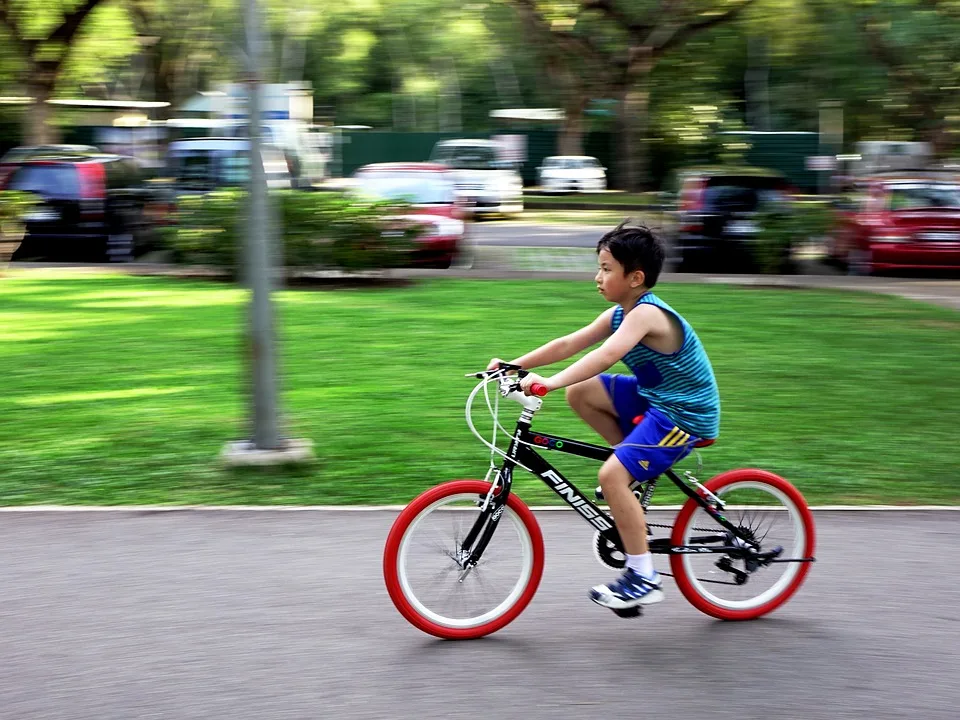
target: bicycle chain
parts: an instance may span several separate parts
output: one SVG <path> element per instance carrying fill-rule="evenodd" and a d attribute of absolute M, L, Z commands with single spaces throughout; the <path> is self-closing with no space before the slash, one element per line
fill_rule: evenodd
<path fill-rule="evenodd" d="M 694 527 L 692 529 L 698 532 L 715 532 L 721 529 L 717 527 L 709 528 Z M 666 529 L 673 529 L 673 526 L 671 525 L 652 523 L 647 523 L 647 526 L 650 527 Z"/>

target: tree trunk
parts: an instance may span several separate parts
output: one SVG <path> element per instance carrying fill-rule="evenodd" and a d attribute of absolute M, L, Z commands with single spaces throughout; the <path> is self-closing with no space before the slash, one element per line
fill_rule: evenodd
<path fill-rule="evenodd" d="M 638 192 L 649 185 L 649 105 L 648 74 L 636 79 L 633 85 L 622 94 L 620 105 L 619 131 L 620 137 L 620 162 L 619 183 L 623 189 L 632 192 Z"/>
<path fill-rule="evenodd" d="M 651 76 L 657 60 L 652 47 L 631 47 L 628 53 L 628 64 L 620 83 L 621 94 L 619 123 L 620 171 L 619 175 L 621 188 L 631 192 L 637 192 L 649 185 L 649 103 Z"/>
<path fill-rule="evenodd" d="M 24 143 L 30 145 L 39 145 L 52 144 L 59 139 L 57 129 L 50 125 L 51 106 L 45 102 L 52 97 L 56 81 L 56 77 L 40 64 L 31 64 L 26 84 L 28 95 L 34 99 L 33 104 L 29 106 L 24 116 L 23 137 Z"/>
<path fill-rule="evenodd" d="M 589 101 L 586 97 L 579 95 L 572 98 L 566 103 L 564 123 L 558 138 L 558 155 L 584 155 L 585 118 L 584 113 Z"/>

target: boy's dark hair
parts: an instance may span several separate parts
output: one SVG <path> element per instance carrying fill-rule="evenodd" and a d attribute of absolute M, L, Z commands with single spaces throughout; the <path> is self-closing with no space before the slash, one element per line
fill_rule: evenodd
<path fill-rule="evenodd" d="M 663 266 L 665 255 L 663 243 L 649 228 L 641 224 L 633 224 L 632 219 L 628 218 L 615 229 L 605 234 L 599 241 L 596 248 L 597 254 L 605 248 L 622 265 L 626 274 L 641 269 L 645 276 L 644 286 L 650 290 L 655 286 Z"/>

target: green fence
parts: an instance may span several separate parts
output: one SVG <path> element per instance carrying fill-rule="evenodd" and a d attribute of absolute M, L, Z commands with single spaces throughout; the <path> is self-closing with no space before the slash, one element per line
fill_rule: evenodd
<path fill-rule="evenodd" d="M 544 158 L 556 154 L 557 134 L 556 130 L 541 130 L 519 131 L 504 128 L 504 130 L 476 134 L 395 132 L 373 131 L 344 131 L 341 136 L 341 165 L 339 169 L 343 176 L 349 176 L 363 165 L 381 162 L 422 162 L 428 160 L 435 144 L 440 141 L 454 139 L 486 139 L 499 134 L 520 134 L 526 136 L 527 158 L 521 170 L 525 185 L 534 185 L 537 181 L 537 170 Z M 590 133 L 585 140 L 586 153 L 598 158 L 603 165 L 610 167 L 613 157 L 612 149 L 614 140 L 612 133 Z"/>
<path fill-rule="evenodd" d="M 422 162 L 428 160 L 435 144 L 440 141 L 459 138 L 486 139 L 498 134 L 521 134 L 526 136 L 527 158 L 521 170 L 525 186 L 537 184 L 537 169 L 545 158 L 557 153 L 558 132 L 554 130 L 503 130 L 477 134 L 392 132 L 382 131 L 345 131 L 341 137 L 341 154 L 342 164 L 339 169 L 343 176 L 349 176 L 363 165 L 380 162 Z M 744 132 L 729 134 L 750 145 L 745 158 L 748 164 L 774 169 L 784 173 L 796 187 L 812 192 L 817 186 L 817 173 L 806 169 L 806 156 L 818 155 L 818 137 L 816 133 L 795 132 L 775 133 Z M 609 169 L 608 176 L 610 187 L 616 188 L 616 135 L 611 132 L 595 132 L 587 134 L 584 144 L 586 154 L 595 157 Z M 662 158 L 652 157 L 650 167 L 662 174 L 666 172 Z M 653 185 L 660 188 L 663 178 L 655 178 Z"/>

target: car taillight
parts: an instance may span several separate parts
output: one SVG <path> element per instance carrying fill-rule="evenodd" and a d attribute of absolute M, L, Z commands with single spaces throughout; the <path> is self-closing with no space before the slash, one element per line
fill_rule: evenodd
<path fill-rule="evenodd" d="M 98 163 L 83 163 L 76 166 L 78 171 L 80 184 L 80 195 L 82 199 L 89 200 L 103 200 L 106 198 L 105 185 L 105 172 L 103 166 Z"/>
<path fill-rule="evenodd" d="M 103 166 L 98 163 L 82 163 L 76 165 L 79 180 L 80 196 L 79 204 L 81 213 L 86 217 L 99 218 L 104 215 L 104 202 L 106 197 L 105 186 L 105 172 Z"/>
<path fill-rule="evenodd" d="M 691 212 L 700 210 L 702 206 L 703 197 L 706 186 L 706 180 L 691 181 L 681 192 L 679 210 L 682 212 Z"/>
<path fill-rule="evenodd" d="M 685 223 L 680 226 L 681 231 L 686 232 L 700 232 L 704 229 L 702 223 Z"/>

